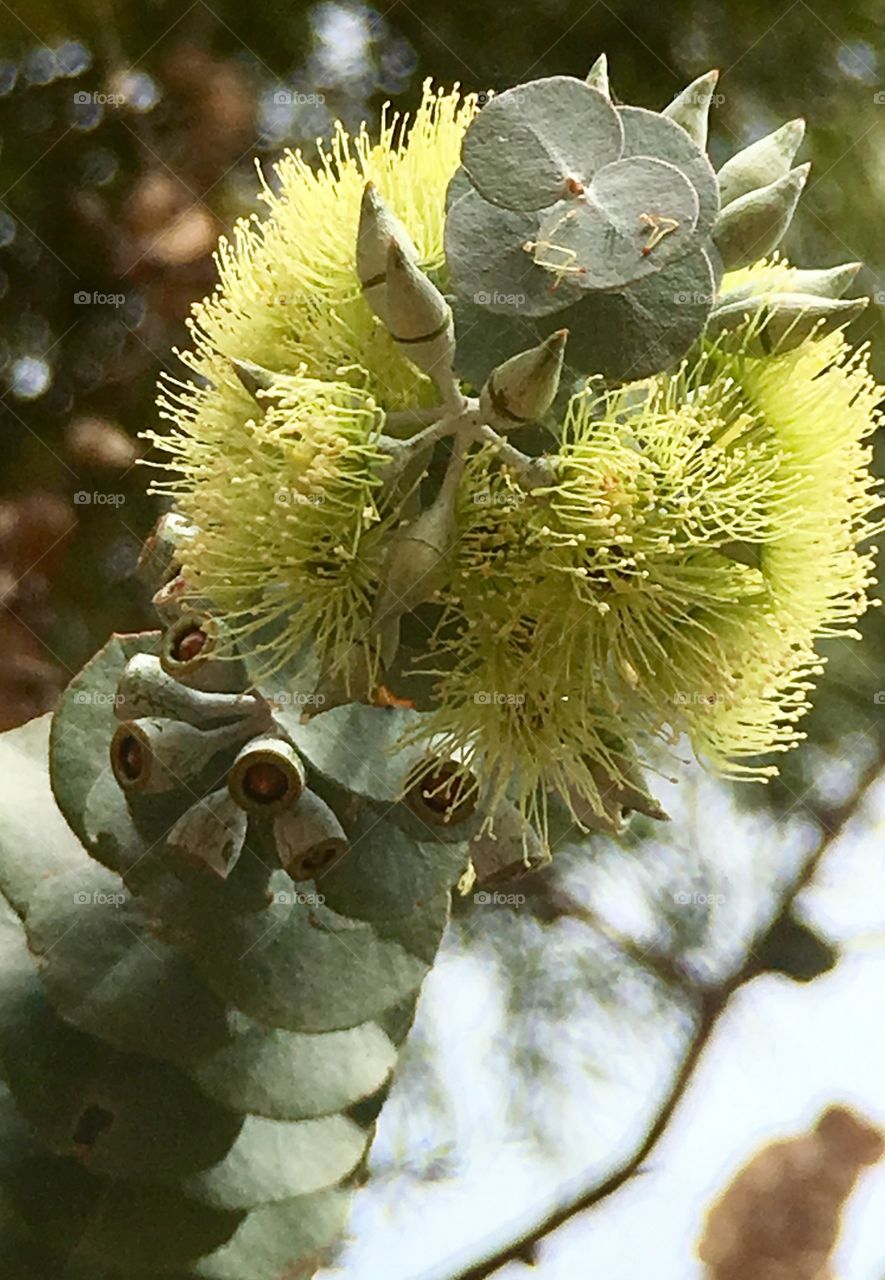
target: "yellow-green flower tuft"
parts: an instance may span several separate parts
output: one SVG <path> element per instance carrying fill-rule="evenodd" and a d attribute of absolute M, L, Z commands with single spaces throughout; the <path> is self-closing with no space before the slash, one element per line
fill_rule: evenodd
<path fill-rule="evenodd" d="M 545 790 L 575 791 L 598 811 L 598 771 L 617 778 L 617 756 L 625 744 L 688 735 L 700 757 L 735 775 L 763 778 L 775 771 L 768 756 L 796 744 L 813 677 L 822 670 L 816 640 L 849 630 L 867 606 L 873 556 L 857 549 L 877 527 L 870 521 L 879 501 L 867 468 L 880 391 L 868 373 L 863 353 L 853 355 L 837 333 L 777 358 L 757 358 L 716 345 L 674 375 L 655 378 L 638 410 L 635 389 L 596 401 L 585 395 L 572 400 L 556 457 L 557 485 L 527 498 L 504 473 L 489 478 L 480 459 L 471 461 L 462 503 L 459 560 L 435 650 L 439 705 L 431 725 L 488 780 L 504 780 L 517 770 L 524 806 L 543 809 Z"/>

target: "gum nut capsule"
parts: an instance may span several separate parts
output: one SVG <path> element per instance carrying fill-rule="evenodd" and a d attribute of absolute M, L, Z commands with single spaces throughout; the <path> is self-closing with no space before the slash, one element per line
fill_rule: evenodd
<path fill-rule="evenodd" d="M 483 887 L 507 883 L 537 869 L 551 859 L 549 852 L 544 846 L 538 833 L 511 802 L 505 801 L 497 807 L 490 827 L 479 832 L 468 845 L 469 856 L 475 870 L 477 883 Z"/>
<path fill-rule="evenodd" d="M 480 397 L 480 412 L 485 423 L 505 431 L 536 421 L 544 415 L 553 403 L 559 386 L 568 331 L 561 328 L 539 345 L 512 357 L 493 370 L 482 389 Z"/>
<path fill-rule="evenodd" d="M 306 774 L 302 760 L 290 743 L 283 739 L 272 737 L 259 737 L 250 742 L 240 751 L 228 775 L 228 788 L 236 803 L 249 813 L 270 816 L 282 813 L 293 805 L 303 793 L 306 782 Z"/>
<path fill-rule="evenodd" d="M 118 784 L 128 793 L 156 794 L 170 791 L 187 784 L 205 768 L 215 756 L 226 750 L 233 750 L 250 732 L 250 726 L 241 722 L 214 729 L 204 730 L 178 720 L 164 717 L 146 717 L 123 721 L 117 728 L 111 741 L 110 750 L 111 767 Z"/>
<path fill-rule="evenodd" d="M 314 792 L 305 790 L 295 805 L 274 819 L 274 836 L 278 855 L 282 866 L 294 881 L 314 879 L 339 861 L 350 849 L 344 830 L 332 809 Z"/>
<path fill-rule="evenodd" d="M 166 846 L 188 863 L 209 870 L 222 879 L 226 879 L 239 859 L 244 845 L 248 824 L 248 815 L 234 800 L 226 787 L 217 790 L 192 805 L 173 826 L 166 838 Z"/>
<path fill-rule="evenodd" d="M 166 673 L 182 683 L 209 692 L 229 692 L 241 690 L 246 682 L 244 668 L 239 660 L 230 656 L 219 657 L 222 648 L 220 623 L 209 614 L 187 612 L 176 620 L 163 634 L 160 645 L 160 663 Z"/>
<path fill-rule="evenodd" d="M 434 756 L 421 761 L 411 772 L 405 783 L 405 801 L 415 814 L 431 825 L 452 825 L 464 821 L 475 812 L 478 801 L 478 785 L 476 777 L 468 767 L 455 760 Z"/>
<path fill-rule="evenodd" d="M 180 720 L 200 728 L 209 728 L 225 722 L 244 719 L 259 722 L 270 717 L 270 706 L 255 694 L 211 693 L 187 687 L 165 672 L 156 656 L 148 654 L 135 654 L 127 665 L 117 687 L 114 710 L 117 719 L 125 720 L 156 716 Z"/>
<path fill-rule="evenodd" d="M 144 543 L 139 556 L 136 573 L 151 591 L 156 591 L 180 571 L 181 549 L 193 539 L 198 530 L 177 512 L 169 512 L 162 516 Z"/>

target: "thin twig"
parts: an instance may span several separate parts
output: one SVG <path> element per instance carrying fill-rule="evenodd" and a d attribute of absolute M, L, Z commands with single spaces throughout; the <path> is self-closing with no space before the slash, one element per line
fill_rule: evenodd
<path fill-rule="evenodd" d="M 558 1197 L 557 1203 L 533 1224 L 513 1227 L 505 1243 L 495 1248 L 479 1260 L 450 1274 L 449 1280 L 487 1280 L 508 1263 L 519 1261 L 533 1266 L 540 1243 L 569 1220 L 595 1206 L 616 1192 L 638 1173 L 666 1131 L 727 1005 L 736 992 L 764 971 L 755 951 L 779 920 L 789 913 L 798 895 L 811 883 L 828 851 L 860 808 L 869 790 L 885 767 L 885 752 L 881 752 L 862 774 L 854 791 L 845 803 L 820 816 L 822 836 L 812 853 L 797 870 L 780 895 L 773 919 L 757 933 L 740 968 L 723 981 L 708 987 L 686 988 L 687 994 L 694 994 L 698 1002 L 695 1029 L 671 1084 L 642 1140 L 629 1157 L 601 1182 L 584 1180 Z"/>

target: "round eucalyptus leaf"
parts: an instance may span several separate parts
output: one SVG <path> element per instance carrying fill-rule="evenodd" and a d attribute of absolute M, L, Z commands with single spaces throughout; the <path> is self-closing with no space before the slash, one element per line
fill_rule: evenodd
<path fill-rule="evenodd" d="M 280 1202 L 265 1204 L 250 1212 L 226 1244 L 194 1265 L 188 1274 L 187 1280 L 281 1280 L 286 1276 L 308 1279 L 329 1257 L 330 1248 L 344 1229 L 350 1202 L 349 1195 L 336 1189 Z M 185 1280 L 185 1277 L 173 1276 L 169 1280 Z"/>
<path fill-rule="evenodd" d="M 626 106 L 617 108 L 624 130 L 624 143 L 623 158 L 646 156 L 669 162 L 682 172 L 696 190 L 699 203 L 697 230 L 703 233 L 711 228 L 720 210 L 719 183 L 709 159 L 679 124 L 659 113 L 638 107 Z"/>
<path fill-rule="evenodd" d="M 151 930 L 147 907 L 127 893 L 119 879 L 84 855 L 82 870 L 48 878 L 34 896 L 26 922 L 29 943 L 36 957 L 42 980 L 56 1009 L 69 1023 L 123 1050 L 181 1062 L 196 1059 L 229 1041 L 224 1007 L 201 981 L 191 960 L 182 951 L 159 940 Z"/>
<path fill-rule="evenodd" d="M 257 1021 L 303 1033 L 342 1030 L 362 1024 L 418 990 L 429 965 L 417 952 L 422 934 L 417 932 L 416 953 L 382 937 L 371 925 L 344 917 L 322 904 L 317 896 L 297 890 L 281 871 L 273 879 L 273 901 L 265 912 L 225 918 L 209 912 L 196 924 L 192 944 L 194 955 L 207 983 L 223 998 Z"/>
<path fill-rule="evenodd" d="M 248 1115 L 226 1157 L 213 1167 L 185 1178 L 181 1185 L 186 1195 L 217 1208 L 247 1209 L 261 1203 L 284 1200 L 306 1195 L 334 1186 L 350 1173 L 362 1157 L 367 1141 L 367 1133 L 343 1115 L 334 1115 L 321 1118 L 289 1122 Z"/>
<path fill-rule="evenodd" d="M 584 82 L 568 76 L 553 76 L 519 85 L 491 99 L 471 123 L 465 135 L 462 150 L 462 163 L 475 187 L 485 199 L 509 209 L 541 209 L 567 194 L 569 179 L 586 186 L 597 170 L 620 156 L 623 142 L 623 131 L 616 112 L 607 98 Z"/>
<path fill-rule="evenodd" d="M 277 713 L 277 718 L 294 745 L 312 769 L 352 794 L 383 803 L 395 803 L 402 795 L 410 770 L 421 756 L 420 747 L 401 745 L 403 735 L 421 723 L 421 714 L 407 709 L 375 707 L 360 703 L 349 703 L 318 714 L 303 724 L 299 708 L 282 707 Z"/>
<path fill-rule="evenodd" d="M 637 157 L 608 164 L 593 180 L 584 197 L 564 199 L 543 213 L 533 258 L 558 280 L 571 279 L 587 290 L 615 290 L 657 272 L 689 251 L 694 241 L 699 206 L 697 193 L 687 178 L 672 164 L 647 157 Z M 563 314 L 558 318 L 567 325 Z"/>
<path fill-rule="evenodd" d="M 496 315 L 485 308 L 456 297 L 453 303 L 456 339 L 455 372 L 478 392 L 494 369 L 512 356 L 537 344 L 537 332 L 532 321 L 525 317 Z"/>
<path fill-rule="evenodd" d="M 658 274 L 631 285 L 617 293 L 592 295 L 563 314 L 559 321 L 570 329 L 566 362 L 587 374 L 600 373 L 608 382 L 621 383 L 643 379 L 677 364 L 701 335 L 712 305 L 714 286 L 713 270 L 705 251 L 699 250 L 672 264 Z"/>
<path fill-rule="evenodd" d="M 264 1027 L 236 1012 L 232 1017 L 233 1042 L 205 1056 L 192 1070 L 193 1078 L 207 1095 L 232 1108 L 280 1120 L 306 1119 L 341 1111 L 376 1092 L 388 1079 L 396 1061 L 396 1050 L 387 1035 L 373 1021 L 344 1031 L 315 1034 L 303 1034 Z"/>
<path fill-rule="evenodd" d="M 538 242 L 541 217 L 538 212 L 513 210 L 495 206 L 471 188 L 452 202 L 447 214 L 445 233 L 446 254 L 452 287 L 460 297 L 498 314 L 516 317 L 542 315 L 561 310 L 580 295 L 580 287 L 566 275 L 558 281 L 534 260 L 532 247 Z"/>

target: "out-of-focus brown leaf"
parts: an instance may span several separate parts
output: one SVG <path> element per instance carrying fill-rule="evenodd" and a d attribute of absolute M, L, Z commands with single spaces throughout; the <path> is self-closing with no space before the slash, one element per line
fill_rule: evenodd
<path fill-rule="evenodd" d="M 765 1146 L 744 1166 L 709 1212 L 698 1251 L 709 1280 L 834 1280 L 831 1259 L 838 1240 L 843 1210 L 864 1168 L 877 1163 L 885 1152 L 885 1136 L 863 1117 L 843 1106 L 833 1106 L 827 1109 L 809 1133 Z"/>

